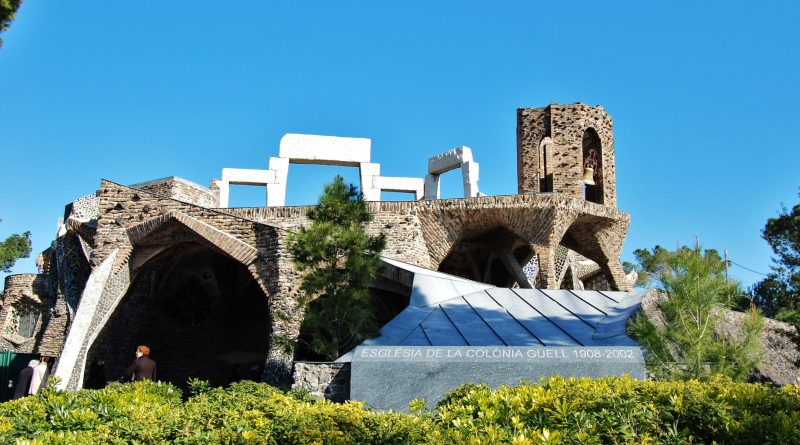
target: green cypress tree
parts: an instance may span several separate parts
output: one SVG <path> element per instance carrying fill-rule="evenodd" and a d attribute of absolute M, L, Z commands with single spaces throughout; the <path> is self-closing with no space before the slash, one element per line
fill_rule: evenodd
<path fill-rule="evenodd" d="M 376 333 L 377 328 L 372 309 L 368 287 L 378 274 L 381 265 L 379 255 L 385 245 L 385 235 L 368 236 L 366 226 L 373 218 L 363 197 L 353 185 L 345 185 L 343 178 L 337 175 L 332 183 L 327 184 L 317 206 L 308 213 L 309 225 L 290 235 L 288 245 L 289 252 L 293 255 L 295 266 L 303 275 L 299 302 L 305 313 L 299 341 L 305 349 L 320 358 L 327 360 L 333 360 Z"/>

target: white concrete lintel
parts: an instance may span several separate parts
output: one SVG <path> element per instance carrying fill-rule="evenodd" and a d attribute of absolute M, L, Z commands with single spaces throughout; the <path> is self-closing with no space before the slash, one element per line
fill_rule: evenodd
<path fill-rule="evenodd" d="M 272 170 L 248 169 L 232 168 L 222 168 L 222 181 L 226 181 L 230 184 L 245 185 L 266 185 L 276 182 L 276 172 Z"/>
<path fill-rule="evenodd" d="M 285 134 L 280 141 L 279 157 L 288 159 L 293 163 L 308 163 L 326 165 L 334 165 L 357 166 L 358 164 L 370 162 L 371 139 L 365 138 L 358 138 L 297 134 Z"/>
<path fill-rule="evenodd" d="M 404 177 L 391 177 L 379 176 L 374 178 L 373 186 L 381 191 L 385 191 L 409 193 L 415 193 L 415 199 L 418 200 L 423 197 L 424 185 L 424 181 L 422 178 Z"/>
<path fill-rule="evenodd" d="M 464 146 L 460 146 L 429 158 L 428 165 L 428 173 L 435 174 L 441 174 L 460 167 L 463 163 L 472 161 L 473 160 L 471 148 Z"/>

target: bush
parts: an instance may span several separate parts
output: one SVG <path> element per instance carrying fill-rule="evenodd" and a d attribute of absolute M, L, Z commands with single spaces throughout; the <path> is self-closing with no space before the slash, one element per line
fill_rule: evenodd
<path fill-rule="evenodd" d="M 84 390 L 72 393 L 47 389 L 43 394 L 0 404 L 0 443 L 111 444 L 149 444 L 166 443 L 206 445 L 236 443 L 259 444 L 467 444 L 490 443 L 530 444 L 671 443 L 729 443 L 733 444 L 800 443 L 800 387 L 774 388 L 759 384 L 736 383 L 722 376 L 706 381 L 639 381 L 628 378 L 579 379 L 554 377 L 541 383 L 492 389 L 484 385 L 467 384 L 448 394 L 433 412 L 422 410 L 415 414 L 370 411 L 354 401 L 338 405 L 297 391 L 286 393 L 263 383 L 241 382 L 226 388 L 210 388 L 182 402 L 180 391 L 170 384 L 146 382 L 116 385 L 100 390 Z"/>
<path fill-rule="evenodd" d="M 433 416 L 439 429 L 434 432 L 437 441 L 444 443 L 477 443 L 474 438 L 481 438 L 480 443 L 551 444 L 606 443 L 722 443 L 731 444 L 800 443 L 800 391 L 796 385 L 779 389 L 759 384 L 735 383 L 730 378 L 718 376 L 708 381 L 639 381 L 626 377 L 621 378 L 609 377 L 601 379 L 553 377 L 540 385 L 530 384 L 517 387 L 504 387 L 494 390 L 484 385 L 467 385 L 453 392 L 437 406 L 438 410 Z"/>

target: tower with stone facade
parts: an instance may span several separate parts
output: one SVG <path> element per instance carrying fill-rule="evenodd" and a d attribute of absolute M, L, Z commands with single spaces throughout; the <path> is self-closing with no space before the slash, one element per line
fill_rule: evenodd
<path fill-rule="evenodd" d="M 551 192 L 563 194 L 616 208 L 616 190 L 614 144 L 612 120 L 602 106 L 591 106 L 581 103 L 567 105 L 551 104 L 542 108 L 521 108 L 517 110 L 518 190 L 519 194 Z M 586 185 L 582 179 L 586 162 L 593 150 L 595 154 L 594 185 Z"/>

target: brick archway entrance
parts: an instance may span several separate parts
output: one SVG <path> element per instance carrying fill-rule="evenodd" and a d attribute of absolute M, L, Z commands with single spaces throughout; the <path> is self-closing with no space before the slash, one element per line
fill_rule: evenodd
<path fill-rule="evenodd" d="M 198 378 L 209 381 L 214 385 L 223 385 L 237 378 L 258 378 L 268 350 L 269 328 L 267 299 L 248 269 L 238 262 L 196 241 L 188 241 L 173 246 L 150 259 L 138 269 L 131 286 L 90 349 L 84 377 L 91 380 L 92 363 L 103 360 L 107 379 L 115 380 L 123 376 L 124 369 L 132 362 L 134 350 L 138 344 L 146 344 L 152 348 L 151 357 L 157 362 L 159 379 L 185 388 L 187 379 Z"/>

